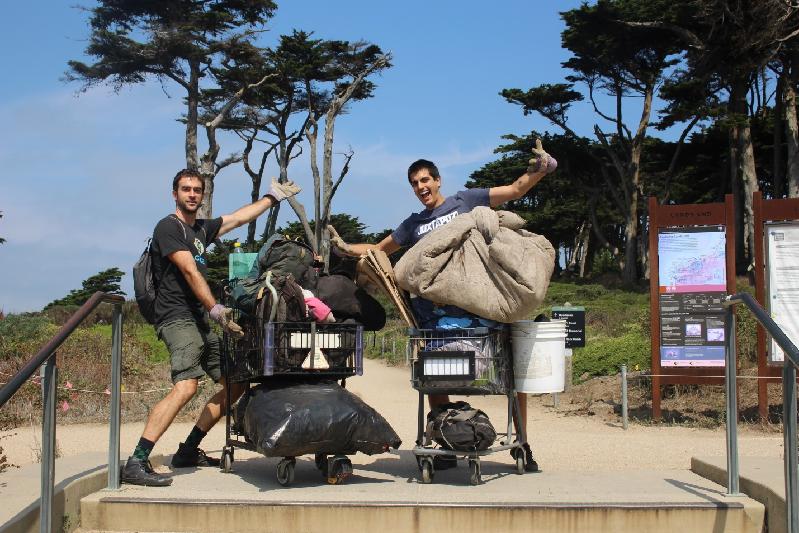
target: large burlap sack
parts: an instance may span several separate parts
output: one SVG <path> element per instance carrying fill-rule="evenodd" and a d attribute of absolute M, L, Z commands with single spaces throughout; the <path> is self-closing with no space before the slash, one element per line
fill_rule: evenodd
<path fill-rule="evenodd" d="M 546 238 L 522 229 L 525 223 L 518 215 L 505 211 L 495 211 L 487 207 L 477 207 L 469 213 L 457 216 L 449 223 L 428 234 L 403 255 L 395 267 L 396 280 L 401 288 L 441 305 L 454 305 L 484 318 L 509 323 L 526 318 L 543 302 L 554 267 L 555 250 Z"/>

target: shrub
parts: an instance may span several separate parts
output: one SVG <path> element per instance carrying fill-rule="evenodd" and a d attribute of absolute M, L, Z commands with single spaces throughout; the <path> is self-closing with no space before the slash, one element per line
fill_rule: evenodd
<path fill-rule="evenodd" d="M 650 354 L 651 348 L 650 339 L 643 336 L 638 328 L 634 328 L 621 336 L 592 338 L 586 343 L 586 347 L 575 349 L 572 362 L 573 376 L 576 382 L 585 374 L 591 376 L 613 375 L 619 372 L 620 366 L 625 363 L 630 370 L 650 368 Z"/>

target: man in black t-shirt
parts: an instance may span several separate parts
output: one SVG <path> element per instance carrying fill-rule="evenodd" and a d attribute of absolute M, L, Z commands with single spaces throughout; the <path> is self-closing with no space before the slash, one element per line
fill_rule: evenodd
<path fill-rule="evenodd" d="M 139 442 L 122 470 L 121 482 L 151 486 L 171 485 L 172 479 L 154 471 L 149 461 L 149 456 L 155 444 L 172 422 L 179 411 L 196 394 L 199 378 L 206 374 L 223 387 L 207 401 L 194 428 L 172 457 L 172 467 L 219 466 L 220 460 L 207 456 L 199 447 L 201 440 L 220 418 L 226 408 L 227 386 L 231 387 L 231 398 L 235 401 L 244 389 L 238 384 L 228 384 L 221 372 L 220 338 L 210 329 L 209 319 L 214 320 L 230 335 L 241 336 L 244 332 L 230 318 L 232 310 L 216 302 L 205 279 L 207 268 L 206 252 L 211 243 L 224 234 L 255 219 L 270 207 L 301 191 L 293 182 L 279 183 L 273 178 L 270 191 L 263 198 L 228 215 L 211 219 L 197 219 L 196 214 L 201 204 L 204 192 L 204 181 L 197 171 L 184 169 L 173 178 L 173 196 L 176 206 L 175 212 L 159 221 L 155 228 L 151 249 L 154 276 L 157 282 L 157 294 L 155 303 L 156 331 L 169 350 L 173 387 L 165 397 L 153 407 Z"/>

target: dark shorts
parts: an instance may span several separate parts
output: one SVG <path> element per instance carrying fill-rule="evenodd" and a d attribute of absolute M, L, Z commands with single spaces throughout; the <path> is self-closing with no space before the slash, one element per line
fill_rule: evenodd
<path fill-rule="evenodd" d="M 178 319 L 167 323 L 158 329 L 158 336 L 166 345 L 170 354 L 171 370 L 171 377 L 173 384 L 183 380 L 199 378 L 207 375 L 217 383 L 221 378 L 221 340 L 213 331 L 202 329 L 194 319 Z"/>

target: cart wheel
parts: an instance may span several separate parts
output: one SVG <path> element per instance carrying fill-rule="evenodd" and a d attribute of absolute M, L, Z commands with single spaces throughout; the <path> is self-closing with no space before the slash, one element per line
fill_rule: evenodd
<path fill-rule="evenodd" d="M 428 457 L 424 457 L 419 460 L 419 466 L 421 473 L 421 479 L 422 483 L 427 484 L 432 484 L 434 477 L 434 469 L 432 460 Z"/>
<path fill-rule="evenodd" d="M 470 485 L 477 485 L 481 484 L 481 476 L 480 465 L 479 461 L 475 460 L 469 460 L 470 476 Z"/>
<path fill-rule="evenodd" d="M 352 475 L 353 470 L 351 461 L 345 456 L 336 456 L 328 459 L 328 467 L 327 482 L 330 484 L 342 484 L 346 479 Z"/>
<path fill-rule="evenodd" d="M 293 482 L 294 478 L 295 460 L 286 458 L 280 461 L 277 467 L 277 481 L 282 486 L 288 486 Z"/>
<path fill-rule="evenodd" d="M 223 473 L 229 473 L 232 471 L 233 457 L 233 449 L 228 447 L 224 447 L 222 454 L 220 467 Z"/>

